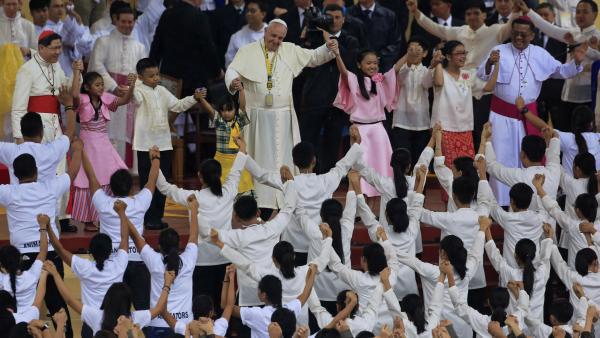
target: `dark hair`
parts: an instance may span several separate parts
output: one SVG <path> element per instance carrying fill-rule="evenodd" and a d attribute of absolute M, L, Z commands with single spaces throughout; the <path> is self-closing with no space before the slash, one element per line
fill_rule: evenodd
<path fill-rule="evenodd" d="M 339 11 L 343 13 L 344 13 L 344 9 L 340 6 L 337 4 L 329 4 L 324 8 L 324 12 L 331 11 Z"/>
<path fill-rule="evenodd" d="M 580 153 L 575 156 L 573 163 L 573 167 L 578 167 L 581 171 L 585 178 L 589 178 L 587 186 L 587 192 L 594 195 L 598 194 L 598 188 L 596 176 L 597 172 L 595 156 L 587 152 L 584 153 Z"/>
<path fill-rule="evenodd" d="M 109 330 L 100 330 L 92 337 L 97 338 L 117 338 L 117 337 L 114 332 L 113 332 Z"/>
<path fill-rule="evenodd" d="M 130 5 L 127 3 L 123 1 L 119 0 L 112 2 L 110 7 L 109 10 L 109 14 L 111 18 L 115 15 L 120 13 L 117 13 L 120 9 L 126 7 L 131 9 Z"/>
<path fill-rule="evenodd" d="M 516 243 L 515 248 L 515 254 L 518 259 L 523 265 L 523 276 L 522 278 L 524 286 L 524 289 L 528 294 L 531 298 L 533 292 L 534 280 L 535 268 L 533 265 L 533 261 L 536 255 L 536 245 L 532 240 L 527 238 L 523 238 Z"/>
<path fill-rule="evenodd" d="M 420 45 L 425 52 L 429 51 L 429 45 L 426 41 L 424 37 L 422 36 L 414 35 L 416 36 L 412 36 L 408 41 L 407 46 L 411 44 L 409 43 L 416 43 Z"/>
<path fill-rule="evenodd" d="M 570 302 L 566 300 L 556 300 L 551 305 L 548 310 L 550 315 L 554 316 L 559 323 L 564 324 L 568 323 L 571 319 L 573 315 L 574 309 Z"/>
<path fill-rule="evenodd" d="M 594 222 L 597 215 L 598 203 L 594 195 L 588 193 L 584 193 L 576 197 L 575 203 L 575 209 L 579 209 L 583 217 L 590 222 Z"/>
<path fill-rule="evenodd" d="M 8 338 L 25 338 L 34 337 L 29 333 L 28 328 L 28 323 L 26 322 L 19 322 L 21 323 L 16 323 L 13 327 L 9 332 Z"/>
<path fill-rule="evenodd" d="M 9 275 L 11 288 L 14 298 L 18 297 L 17 296 L 16 289 L 16 282 L 17 274 L 21 267 L 21 254 L 19 250 L 14 246 L 10 244 L 0 248 L 0 265 Z M 13 308 L 14 312 L 18 312 L 18 308 Z"/>
<path fill-rule="evenodd" d="M 511 28 L 512 29 L 514 29 L 515 25 L 525 25 L 529 26 L 531 32 L 535 31 L 535 27 L 532 21 L 530 20 L 519 17 L 519 18 L 516 19 L 512 21 Z"/>
<path fill-rule="evenodd" d="M 214 159 L 207 159 L 201 163 L 199 172 L 201 177 L 204 182 L 209 188 L 212 194 L 220 197 L 223 196 L 222 189 L 221 177 L 222 173 L 222 168 L 220 163 Z"/>
<path fill-rule="evenodd" d="M 160 250 L 163 255 L 163 262 L 167 271 L 175 271 L 176 277 L 183 264 L 179 255 L 179 235 L 175 229 L 171 228 L 166 228 L 160 232 L 159 237 L 159 246 Z"/>
<path fill-rule="evenodd" d="M 404 296 L 400 302 L 400 306 L 407 316 L 409 320 L 413 323 L 417 330 L 417 333 L 420 334 L 425 331 L 425 327 L 427 323 L 425 316 L 425 311 L 423 302 L 421 298 L 416 294 L 409 294 Z"/>
<path fill-rule="evenodd" d="M 592 132 L 595 118 L 595 114 L 593 110 L 586 106 L 581 105 L 572 110 L 572 128 L 575 138 L 576 143 L 578 148 L 578 153 L 584 153 L 589 151 L 586 140 L 582 135 L 582 133 L 587 132 Z"/>
<path fill-rule="evenodd" d="M 375 81 L 371 81 L 371 86 L 370 91 L 367 91 L 364 81 L 365 74 L 359 68 L 356 74 L 358 82 L 360 92 L 362 97 L 367 100 L 370 100 L 370 94 L 377 95 L 377 90 Z M 357 64 L 360 64 L 365 57 L 370 54 L 377 56 L 377 54 L 374 50 L 368 49 L 362 49 L 357 55 Z"/>
<path fill-rule="evenodd" d="M 543 9 L 548 9 L 552 12 L 554 12 L 554 6 L 552 4 L 545 2 L 540 4 L 536 7 L 536 11 Z"/>
<path fill-rule="evenodd" d="M 543 138 L 539 136 L 535 135 L 526 135 L 522 140 L 521 149 L 525 154 L 528 159 L 533 162 L 541 162 L 544 157 L 546 148 L 546 144 Z"/>
<path fill-rule="evenodd" d="M 343 214 L 343 207 L 341 203 L 335 199 L 331 198 L 326 200 L 322 204 L 320 214 L 322 221 L 328 224 L 332 231 L 332 247 L 340 259 L 343 264 L 345 263 L 345 255 L 343 247 L 342 234 L 342 229 L 340 221 Z"/>
<path fill-rule="evenodd" d="M 329 328 L 324 328 L 320 330 L 315 334 L 315 338 L 341 338 L 340 334 L 335 328 L 327 329 Z"/>
<path fill-rule="evenodd" d="M 372 243 L 365 246 L 363 250 L 363 256 L 366 261 L 368 269 L 368 273 L 373 276 L 377 276 L 381 271 L 387 267 L 387 259 L 383 247 L 378 243 Z"/>
<path fill-rule="evenodd" d="M 456 40 L 450 40 L 445 43 L 441 50 L 441 52 L 445 57 L 443 61 L 442 60 L 442 65 L 445 69 L 448 65 L 448 59 L 450 59 L 446 56 L 453 54 L 451 53 L 459 46 L 463 46 L 465 45 L 461 42 Z"/>
<path fill-rule="evenodd" d="M 217 102 L 217 107 L 219 112 L 221 112 L 227 110 L 232 110 L 236 112 L 237 115 L 237 110 L 238 108 L 236 103 L 234 97 L 228 93 L 227 94 L 222 96 Z"/>
<path fill-rule="evenodd" d="M 456 170 L 461 172 L 461 177 L 466 177 L 472 179 L 475 187 L 474 194 L 474 198 L 476 197 L 478 189 L 479 176 L 474 166 L 474 162 L 473 158 L 466 156 L 461 156 L 455 158 L 452 162 Z"/>
<path fill-rule="evenodd" d="M 314 147 L 311 143 L 307 142 L 300 142 L 293 147 L 292 152 L 293 163 L 300 169 L 305 169 L 309 168 L 315 158 L 315 151 Z"/>
<path fill-rule="evenodd" d="M 445 251 L 449 261 L 451 263 L 455 270 L 462 279 L 464 279 L 467 271 L 467 265 L 466 267 L 467 257 L 467 251 L 464 247 L 463 241 L 458 237 L 454 235 L 449 235 L 440 240 L 440 249 Z"/>
<path fill-rule="evenodd" d="M 351 291 L 352 293 L 353 291 L 348 289 L 340 292 L 338 294 L 336 298 L 336 304 L 340 309 L 340 310 L 345 308 L 346 306 L 347 292 Z M 359 307 L 357 303 L 356 305 L 351 311 L 348 317 L 350 318 L 354 318 L 357 312 Z"/>
<path fill-rule="evenodd" d="M 153 60 L 149 58 L 142 58 L 137 62 L 136 67 L 136 71 L 139 75 L 143 75 L 143 73 L 146 69 L 151 68 L 156 68 L 158 67 L 157 63 Z"/>
<path fill-rule="evenodd" d="M 513 185 L 510 190 L 509 195 L 510 199 L 514 202 L 516 208 L 520 210 L 528 209 L 531 203 L 533 196 L 533 190 L 530 186 L 525 183 L 520 182 Z"/>
<path fill-rule="evenodd" d="M 393 176 L 396 194 L 396 197 L 403 198 L 407 196 L 408 188 L 408 182 L 406 178 L 406 174 L 411 165 L 412 159 L 411 154 L 409 150 L 405 148 L 396 148 L 393 152 L 390 161 L 390 165 L 393 170 Z"/>
<path fill-rule="evenodd" d="M 470 9 L 471 9 L 475 8 L 480 10 L 482 13 L 486 13 L 487 10 L 485 4 L 482 0 L 469 0 L 471 1 L 467 1 L 466 5 L 464 7 L 465 12 Z"/>
<path fill-rule="evenodd" d="M 135 18 L 135 14 L 136 14 L 130 6 L 122 7 L 117 8 L 113 14 L 117 16 L 117 20 L 119 18 L 121 14 L 130 14 L 134 16 Z M 112 18 L 112 13 L 111 16 Z"/>
<path fill-rule="evenodd" d="M 492 312 L 490 320 L 499 322 L 501 326 L 505 326 L 505 320 L 507 316 L 506 309 L 509 305 L 510 297 L 507 289 L 503 287 L 497 287 L 492 290 L 489 297 L 489 301 Z"/>
<path fill-rule="evenodd" d="M 7 291 L 5 290 L 0 290 L 0 310 L 9 309 L 13 311 L 14 312 L 16 312 L 17 303 L 16 298 Z"/>
<path fill-rule="evenodd" d="M 100 309 L 103 310 L 103 319 L 101 325 L 101 329 L 112 331 L 117 324 L 117 319 L 122 315 L 128 317 L 131 315 L 132 297 L 130 288 L 124 283 L 118 282 L 119 283 L 114 283 L 110 286 L 105 295 Z"/>
<path fill-rule="evenodd" d="M 280 326 L 282 333 L 282 338 L 292 338 L 296 330 L 296 317 L 293 311 L 282 307 L 275 310 L 272 314 L 270 320 L 276 323 Z"/>
<path fill-rule="evenodd" d="M 385 214 L 389 222 L 392 226 L 394 232 L 399 233 L 405 232 L 407 230 L 410 221 L 407 212 L 407 205 L 405 201 L 401 198 L 392 198 L 386 205 Z"/>
<path fill-rule="evenodd" d="M 274 246 L 272 251 L 272 255 L 275 260 L 279 265 L 279 269 L 283 277 L 287 279 L 295 278 L 295 260 L 294 249 L 293 245 L 286 241 L 280 241 Z"/>
<path fill-rule="evenodd" d="M 39 39 L 37 44 L 46 47 L 50 46 L 50 45 L 53 41 L 58 40 L 62 41 L 62 36 L 56 33 L 52 33 L 42 39 Z"/>
<path fill-rule="evenodd" d="M 582 4 L 580 3 L 585 3 L 590 5 L 593 13 L 598 13 L 598 5 L 594 2 L 596 1 L 590 0 L 580 0 L 577 5 Z"/>
<path fill-rule="evenodd" d="M 102 79 L 102 77 L 99 73 L 91 71 L 83 75 L 83 79 L 81 87 L 80 92 L 84 94 L 90 95 L 89 91 L 85 88 L 86 86 L 90 87 L 97 79 Z M 99 113 L 103 104 L 101 100 L 98 101 L 100 105 L 97 110 L 96 107 L 92 107 L 94 108 L 94 116 L 93 121 L 97 121 L 99 117 Z M 94 106 L 91 100 L 91 95 L 90 98 L 90 105 Z M 78 114 L 77 119 L 79 119 L 79 115 Z"/>
<path fill-rule="evenodd" d="M 282 285 L 280 279 L 275 276 L 271 275 L 266 275 L 260 280 L 258 284 L 258 288 L 261 292 L 265 293 L 267 298 L 273 307 L 278 308 L 282 307 Z"/>
<path fill-rule="evenodd" d="M 111 175 L 110 180 L 110 189 L 112 193 L 113 193 L 115 197 L 124 197 L 128 196 L 131 190 L 133 183 L 133 179 L 131 175 L 127 169 L 118 169 Z"/>
<path fill-rule="evenodd" d="M 589 273 L 588 269 L 591 264 L 598 259 L 596 252 L 590 248 L 583 248 L 577 252 L 575 260 L 575 269 L 581 276 L 585 276 Z"/>
<path fill-rule="evenodd" d="M 1 309 L 0 310 L 0 332 L 9 332 L 14 328 L 16 324 L 14 316 L 12 312 L 5 308 Z M 0 291 L 1 292 L 6 292 L 4 291 Z"/>
<path fill-rule="evenodd" d="M 35 159 L 33 156 L 27 153 L 23 153 L 15 158 L 13 162 L 13 167 L 14 175 L 21 181 L 25 179 L 30 179 L 37 175 L 37 167 Z"/>
<path fill-rule="evenodd" d="M 244 2 L 246 6 L 250 4 L 250 3 L 254 3 L 259 7 L 260 11 L 265 13 L 268 12 L 268 7 L 266 3 L 264 1 L 260 0 L 249 0 Z"/>
<path fill-rule="evenodd" d="M 210 313 L 214 310 L 214 304 L 212 298 L 208 295 L 203 294 L 194 296 L 192 306 L 193 319 L 197 319 L 200 317 L 209 317 Z"/>
<path fill-rule="evenodd" d="M 21 119 L 20 124 L 21 130 L 23 137 L 31 138 L 36 137 L 43 137 L 43 130 L 44 130 L 42 121 L 41 117 L 38 113 L 32 112 L 27 112 Z"/>
<path fill-rule="evenodd" d="M 105 261 L 110 257 L 112 250 L 112 242 L 109 236 L 103 233 L 99 233 L 92 237 L 90 242 L 89 249 L 90 254 L 92 255 L 96 263 L 96 266 L 99 271 L 103 271 Z"/>
<path fill-rule="evenodd" d="M 50 1 L 48 0 L 30 0 L 28 5 L 29 7 L 30 12 L 39 11 L 37 10 L 42 10 L 45 8 L 49 8 Z"/>
<path fill-rule="evenodd" d="M 249 220 L 256 216 L 258 211 L 257 201 L 251 196 L 242 196 L 234 203 L 233 208 L 238 217 L 243 220 Z"/>
<path fill-rule="evenodd" d="M 375 336 L 372 332 L 368 331 L 361 331 L 354 337 L 357 338 L 374 338 Z"/>
<path fill-rule="evenodd" d="M 476 182 L 471 178 L 462 176 L 454 179 L 452 185 L 452 192 L 456 197 L 459 202 L 463 204 L 470 204 L 474 199 L 476 195 L 476 186 L 477 182 Z"/>

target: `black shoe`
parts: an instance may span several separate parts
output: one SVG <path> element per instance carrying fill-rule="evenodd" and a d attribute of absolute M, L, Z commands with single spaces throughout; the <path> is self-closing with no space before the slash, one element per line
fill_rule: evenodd
<path fill-rule="evenodd" d="M 166 228 L 169 226 L 165 223 L 161 223 L 149 223 L 145 224 L 145 229 L 150 230 L 161 230 Z"/>
<path fill-rule="evenodd" d="M 76 233 L 78 230 L 78 228 L 70 223 L 70 219 L 63 219 L 59 221 L 61 232 L 62 233 Z"/>

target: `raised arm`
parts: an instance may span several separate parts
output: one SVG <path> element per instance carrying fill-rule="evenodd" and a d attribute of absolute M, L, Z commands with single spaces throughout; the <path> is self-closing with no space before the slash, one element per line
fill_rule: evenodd
<path fill-rule="evenodd" d="M 497 81 L 500 65 L 499 67 L 500 52 L 497 50 L 493 50 L 490 55 L 489 59 L 488 60 L 488 64 L 494 65 L 493 66 L 493 70 L 492 74 L 490 78 L 485 85 L 483 89 L 484 92 L 492 92 L 494 89 Z"/>
<path fill-rule="evenodd" d="M 72 142 L 71 147 L 72 151 L 72 155 L 68 165 L 67 173 L 70 177 L 70 181 L 73 182 L 79 171 L 81 167 L 82 156 L 83 152 L 83 142 L 79 139 Z"/>
<path fill-rule="evenodd" d="M 44 262 L 43 269 L 47 271 L 53 278 L 56 286 L 61 296 L 66 303 L 75 311 L 79 314 L 81 314 L 83 305 L 80 300 L 79 300 L 70 293 L 68 289 L 57 270 L 55 266 L 50 260 Z"/>
<path fill-rule="evenodd" d="M 82 161 L 84 172 L 85 172 L 89 182 L 90 195 L 93 196 L 97 190 L 98 190 L 102 187 L 101 186 L 98 181 L 93 167 L 86 154 L 84 153 L 82 156 Z"/>
<path fill-rule="evenodd" d="M 434 86 L 439 88 L 444 86 L 444 71 L 443 67 L 441 63 L 437 63 L 437 64 L 434 69 L 434 75 L 433 82 Z M 442 55 L 441 51 L 437 50 L 434 54 L 434 58 L 438 58 Z"/>
<path fill-rule="evenodd" d="M 223 311 L 221 316 L 229 321 L 232 315 L 233 308 L 235 305 L 236 297 L 235 282 L 236 274 L 236 270 L 234 265 L 228 265 L 226 271 L 225 278 L 223 282 L 223 285 L 221 297 L 221 307 Z"/>
<path fill-rule="evenodd" d="M 538 29 L 549 37 L 564 43 L 570 43 L 564 39 L 567 33 L 571 33 L 571 29 L 561 27 L 545 20 L 535 11 L 530 9 L 529 9 L 523 1 L 521 10 L 522 10 L 524 15 L 527 15 Z"/>
<path fill-rule="evenodd" d="M 348 79 L 348 73 L 349 73 L 340 54 L 338 52 L 336 55 L 336 64 L 340 74 L 340 79 L 342 84 L 347 87 L 349 86 Z"/>
<path fill-rule="evenodd" d="M 36 307 L 41 311 L 43 304 L 46 292 L 47 279 L 48 275 L 48 271 L 44 270 L 42 270 L 40 276 L 36 291 L 35 297 L 32 305 Z"/>
<path fill-rule="evenodd" d="M 188 205 L 190 213 L 190 223 L 189 238 L 188 243 L 198 244 L 199 223 L 198 222 L 198 213 L 199 205 L 197 200 L 195 194 L 191 194 L 188 198 Z"/>
<path fill-rule="evenodd" d="M 122 210 L 118 215 L 120 219 L 121 225 L 123 227 L 123 223 L 127 224 L 129 235 L 132 239 L 133 240 L 135 245 L 138 252 L 141 252 L 144 247 L 147 244 L 144 239 L 139 233 L 133 224 L 126 215 L 125 210 Z"/>
<path fill-rule="evenodd" d="M 410 12 L 414 17 L 416 22 L 428 32 L 433 35 L 445 41 L 456 40 L 458 37 L 458 28 L 440 25 L 434 22 L 425 15 L 418 10 L 417 4 L 416 0 L 407 0 L 406 4 Z"/>
<path fill-rule="evenodd" d="M 149 155 L 151 160 L 151 166 L 149 174 L 147 184 L 146 182 L 145 188 L 149 190 L 153 193 L 156 187 L 158 175 L 160 170 L 160 152 L 157 146 L 153 146 L 149 151 Z"/>
<path fill-rule="evenodd" d="M 537 128 L 540 130 L 544 130 L 544 129 L 549 127 L 547 123 L 543 120 L 537 116 L 532 113 L 526 108 L 524 99 L 520 96 L 516 100 L 515 104 L 517 108 L 526 119 Z"/>
<path fill-rule="evenodd" d="M 158 178 L 156 182 L 156 186 L 159 191 L 166 196 L 172 200 L 176 203 L 183 206 L 187 205 L 187 199 L 191 193 L 195 192 L 192 190 L 188 190 L 180 188 L 173 184 L 168 183 L 166 179 L 160 170 L 159 171 Z"/>
<path fill-rule="evenodd" d="M 135 87 L 135 84 L 137 79 L 137 75 L 133 73 L 131 73 L 127 75 L 128 89 L 123 96 L 117 98 L 117 105 L 120 106 L 127 104 L 131 101 Z"/>
<path fill-rule="evenodd" d="M 202 110 L 208 113 L 210 121 L 214 119 L 217 113 L 210 103 L 206 100 L 207 94 L 207 90 L 206 88 L 202 88 L 197 91 L 200 95 L 199 100 L 199 104 Z M 238 92 L 242 92 L 241 90 Z"/>
<path fill-rule="evenodd" d="M 119 249 L 128 252 L 129 236 L 129 226 L 130 222 L 126 214 L 126 210 L 127 206 L 126 203 L 120 200 L 115 200 L 113 208 L 119 217 L 120 219 L 120 242 Z M 137 252 L 141 252 L 140 248 Z"/>
<path fill-rule="evenodd" d="M 297 298 L 300 302 L 302 306 L 305 304 L 311 294 L 315 278 L 318 272 L 318 268 L 315 264 L 310 264 L 307 272 L 305 285 L 303 290 L 301 294 Z"/>
<path fill-rule="evenodd" d="M 156 304 L 153 308 L 149 309 L 152 319 L 156 318 L 160 314 L 166 309 L 169 294 L 171 290 L 171 286 L 176 276 L 174 271 L 165 271 L 164 278 L 164 284 L 159 298 Z"/>
<path fill-rule="evenodd" d="M 47 231 L 51 228 L 50 223 L 50 218 L 46 215 L 38 214 L 37 218 L 39 226 L 40 238 L 40 251 L 37 256 L 35 260 L 45 261 L 47 256 L 48 248 L 48 240 Z"/>
<path fill-rule="evenodd" d="M 40 222 L 40 218 L 42 218 L 44 222 L 48 221 L 47 228 L 47 234 L 54 249 L 54 250 L 65 263 L 69 266 L 71 266 L 72 258 L 73 254 L 67 250 L 63 247 L 55 233 L 54 233 L 52 228 L 49 224 L 49 219 L 47 215 L 38 215 L 38 222 Z"/>

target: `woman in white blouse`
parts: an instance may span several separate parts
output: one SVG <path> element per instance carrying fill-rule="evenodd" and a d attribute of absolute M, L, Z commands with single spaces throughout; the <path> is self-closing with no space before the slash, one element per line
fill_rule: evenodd
<path fill-rule="evenodd" d="M 553 228 L 548 224 L 544 224 L 544 232 L 545 238 L 541 243 L 540 258 L 535 267 L 533 264 L 536 254 L 536 245 L 531 239 L 525 238 L 519 240 L 515 246 L 514 255 L 519 268 L 515 268 L 509 265 L 496 246 L 490 231 L 486 231 L 486 239 L 485 250 L 489 259 L 493 266 L 500 276 L 500 281 L 504 281 L 504 287 L 507 287 L 509 281 L 521 281 L 523 284 L 523 288 L 530 298 L 530 316 L 543 320 L 543 312 L 545 297 L 546 284 L 549 278 L 550 272 L 550 255 L 553 242 Z M 510 312 L 516 311 L 514 302 L 511 302 Z"/>
<path fill-rule="evenodd" d="M 174 271 L 165 272 L 164 277 L 164 283 L 159 300 L 153 308 L 146 310 L 141 310 L 131 311 L 132 305 L 132 296 L 131 291 L 127 285 L 123 283 L 115 283 L 110 286 L 103 300 L 100 308 L 88 305 L 82 304 L 80 300 L 72 295 L 51 261 L 44 262 L 44 269 L 52 276 L 60 294 L 67 304 L 76 312 L 80 314 L 83 322 L 89 325 L 95 335 L 98 330 L 107 330 L 112 332 L 117 324 L 117 321 L 120 316 L 130 317 L 133 323 L 142 328 L 149 325 L 151 320 L 159 315 L 165 310 L 171 286 L 175 277 Z"/>
<path fill-rule="evenodd" d="M 590 153 L 596 158 L 596 167 L 600 167 L 600 133 L 595 132 L 594 125 L 595 114 L 589 107 L 581 105 L 573 110 L 572 115 L 573 133 L 557 131 L 560 136 L 561 150 L 563 158 L 562 164 L 567 173 L 574 175 L 574 168 L 572 166 L 575 156 L 582 153 Z"/>

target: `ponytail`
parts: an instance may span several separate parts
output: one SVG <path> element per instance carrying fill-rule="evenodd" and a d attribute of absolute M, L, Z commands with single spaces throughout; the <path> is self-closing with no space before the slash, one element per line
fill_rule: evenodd
<path fill-rule="evenodd" d="M 163 255 L 163 262 L 167 271 L 175 271 L 175 275 L 177 276 L 182 264 L 181 258 L 179 256 L 179 235 L 173 228 L 168 228 L 160 232 L 159 239 L 159 246 L 160 250 Z"/>
<path fill-rule="evenodd" d="M 89 251 L 93 258 L 96 263 L 96 267 L 99 271 L 103 271 L 105 261 L 110 257 L 112 249 L 112 241 L 108 235 L 99 233 L 92 238 L 90 242 Z"/>
<path fill-rule="evenodd" d="M 398 148 L 393 151 L 391 158 L 390 165 L 393 170 L 393 176 L 396 193 L 396 197 L 403 198 L 407 196 L 408 186 L 408 182 L 406 178 L 406 174 L 411 164 L 412 160 L 410 152 L 404 148 Z"/>
<path fill-rule="evenodd" d="M 458 157 L 453 160 L 453 164 L 456 170 L 461 172 L 461 176 L 468 178 L 473 180 L 475 189 L 474 193 L 473 198 L 476 198 L 478 189 L 479 176 L 474 166 L 474 162 L 473 158 L 465 156 L 461 156 L 463 157 Z"/>
<path fill-rule="evenodd" d="M 340 259 L 342 264 L 345 264 L 345 255 L 343 247 L 342 232 L 340 220 L 343 214 L 343 208 L 342 204 L 338 201 L 332 198 L 333 199 L 328 199 L 323 202 L 321 208 L 321 212 L 320 212 L 322 221 L 328 224 L 332 231 L 332 247 Z"/>
<path fill-rule="evenodd" d="M 598 259 L 596 252 L 590 248 L 583 248 L 577 252 L 575 260 L 575 268 L 579 275 L 583 276 L 587 275 L 589 271 L 589 267 L 592 263 Z"/>
<path fill-rule="evenodd" d="M 10 282 L 13 295 L 16 299 L 17 296 L 16 291 L 16 280 L 17 274 L 20 270 L 21 260 L 21 255 L 18 249 L 10 244 L 0 248 L 0 265 L 9 275 Z M 19 312 L 15 307 L 14 312 Z"/>
<path fill-rule="evenodd" d="M 375 81 L 371 81 L 371 86 L 370 91 L 367 91 L 364 81 L 365 74 L 359 69 L 356 74 L 360 92 L 362 97 L 367 100 L 370 100 L 370 95 L 377 95 L 377 90 Z M 375 51 L 369 49 L 361 50 L 357 56 L 357 63 L 360 64 L 364 58 L 366 56 L 370 54 L 377 55 Z"/>
<path fill-rule="evenodd" d="M 204 183 L 207 185 L 211 192 L 213 194 L 220 197 L 223 195 L 222 191 L 222 187 L 221 178 L 222 170 L 221 166 L 219 162 L 213 159 L 209 159 L 202 162 L 200 169 L 200 174 Z"/>
<path fill-rule="evenodd" d="M 427 324 L 425 317 L 425 312 L 423 303 L 421 299 L 418 295 L 414 294 L 408 294 L 400 301 L 400 305 L 402 309 L 407 315 L 408 319 L 413 323 L 417 330 L 417 333 L 420 334 L 424 332 Z"/>
<path fill-rule="evenodd" d="M 273 248 L 272 254 L 273 258 L 277 263 L 279 265 L 279 269 L 283 277 L 287 279 L 295 278 L 295 261 L 294 248 L 291 243 L 284 241 L 279 241 Z"/>
<path fill-rule="evenodd" d="M 536 246 L 534 242 L 530 239 L 526 238 L 519 240 L 515 246 L 515 256 L 520 262 L 523 266 L 523 276 L 522 278 L 524 286 L 524 289 L 528 294 L 531 298 L 533 292 L 535 268 L 532 263 L 535 258 L 536 252 Z"/>
<path fill-rule="evenodd" d="M 575 140 L 578 148 L 578 153 L 584 153 L 589 151 L 586 140 L 581 133 L 593 131 L 593 125 L 595 118 L 595 114 L 589 107 L 585 106 L 577 106 L 572 112 L 573 119 L 572 120 L 572 129 L 575 136 Z"/>
<path fill-rule="evenodd" d="M 598 188 L 596 176 L 597 170 L 596 165 L 596 161 L 595 156 L 587 152 L 580 153 L 575 156 L 573 163 L 573 167 L 579 168 L 584 178 L 588 178 L 587 191 L 589 194 L 596 195 L 598 192 Z"/>
<path fill-rule="evenodd" d="M 276 276 L 270 275 L 266 275 L 259 281 L 258 286 L 259 292 L 265 293 L 266 297 L 273 307 L 278 308 L 282 307 L 282 288 L 281 281 Z"/>
<path fill-rule="evenodd" d="M 505 321 L 507 316 L 506 309 L 508 307 L 510 299 L 509 294 L 507 289 L 502 287 L 498 287 L 493 289 L 490 295 L 489 300 L 491 308 L 492 308 L 491 321 L 495 321 L 499 322 L 500 326 L 505 326 Z"/>
<path fill-rule="evenodd" d="M 440 247 L 446 254 L 448 258 L 454 269 L 460 277 L 462 279 L 464 279 L 467 271 L 466 263 L 467 259 L 467 251 L 464 247 L 463 241 L 459 237 L 452 235 L 448 235 L 442 239 L 440 243 Z"/>
<path fill-rule="evenodd" d="M 407 230 L 410 221 L 407 212 L 407 206 L 403 199 L 399 198 L 392 198 L 386 205 L 385 215 L 386 215 L 388 221 L 392 226 L 394 232 L 399 233 L 405 232 Z"/>

